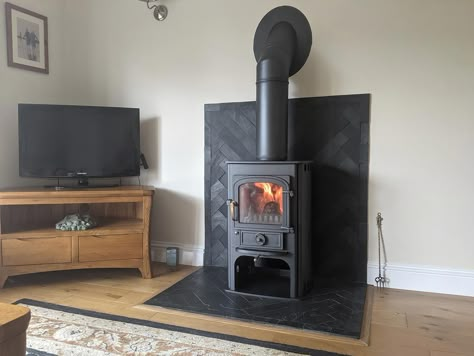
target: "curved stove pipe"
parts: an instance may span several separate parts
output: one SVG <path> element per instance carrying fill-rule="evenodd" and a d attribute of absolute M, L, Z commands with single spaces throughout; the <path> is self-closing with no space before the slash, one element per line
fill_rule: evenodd
<path fill-rule="evenodd" d="M 258 26 L 254 39 L 254 52 L 257 64 L 257 160 L 264 160 L 281 161 L 287 159 L 288 143 L 288 96 L 289 78 L 300 70 L 308 58 L 312 43 L 312 34 L 310 26 L 305 16 L 298 9 L 288 6 L 281 6 L 272 10 L 263 18 Z"/>

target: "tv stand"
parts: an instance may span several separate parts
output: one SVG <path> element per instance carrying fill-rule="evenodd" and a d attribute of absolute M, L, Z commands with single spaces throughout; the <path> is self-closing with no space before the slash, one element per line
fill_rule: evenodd
<path fill-rule="evenodd" d="M 84 188 L 108 188 L 117 187 L 120 185 L 118 184 L 89 184 L 89 182 L 88 177 L 80 177 L 77 182 L 77 186 L 70 187 L 79 189 Z"/>
<path fill-rule="evenodd" d="M 89 185 L 85 186 L 77 185 L 47 185 L 43 187 L 46 189 L 62 190 L 69 189 L 73 190 L 94 189 L 107 188 L 111 188 L 122 187 L 118 184 L 100 184 L 98 185 Z"/>
<path fill-rule="evenodd" d="M 79 177 L 78 182 L 77 180 L 77 185 L 60 185 L 59 182 L 59 178 L 56 185 L 48 185 L 44 186 L 44 188 L 49 189 L 61 190 L 66 189 L 74 189 L 95 188 L 93 189 L 100 188 L 112 188 L 122 186 L 119 184 L 89 184 L 89 182 L 88 177 Z"/>
<path fill-rule="evenodd" d="M 123 186 L 115 188 L 75 189 L 66 188 L 58 191 L 43 188 L 0 190 L 0 289 L 9 276 L 48 271 L 89 268 L 138 268 L 143 278 L 152 278 L 150 262 L 150 217 L 154 188 L 138 186 Z M 68 214 L 78 213 L 87 204 L 88 211 L 98 222 L 98 227 L 89 230 L 79 231 L 61 231 L 55 229 L 55 224 Z"/>
<path fill-rule="evenodd" d="M 78 179 L 78 186 L 83 187 L 87 187 L 89 185 L 88 178 L 89 177 L 82 177 Z"/>

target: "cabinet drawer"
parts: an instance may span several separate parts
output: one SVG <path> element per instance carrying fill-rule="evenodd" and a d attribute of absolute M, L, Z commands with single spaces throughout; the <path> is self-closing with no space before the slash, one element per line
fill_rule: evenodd
<path fill-rule="evenodd" d="M 87 262 L 107 260 L 134 259 L 141 259 L 143 255 L 142 250 L 142 234 L 126 234 L 122 235 L 114 235 L 80 236 L 79 239 L 79 262 Z"/>
<path fill-rule="evenodd" d="M 63 263 L 72 263 L 72 254 L 71 237 L 47 237 L 45 238 L 26 238 L 6 239 L 2 240 L 2 260 L 3 266 L 10 266 L 29 265 Z"/>

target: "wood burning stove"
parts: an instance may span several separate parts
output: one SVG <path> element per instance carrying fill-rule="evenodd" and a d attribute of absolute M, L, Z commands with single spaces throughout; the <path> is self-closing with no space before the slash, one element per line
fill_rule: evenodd
<path fill-rule="evenodd" d="M 229 195 L 228 244 L 228 264 L 229 290 L 245 293 L 281 297 L 297 298 L 305 294 L 311 287 L 311 250 L 310 231 L 311 201 L 311 162 L 273 161 L 257 161 L 253 162 L 228 162 Z"/>
<path fill-rule="evenodd" d="M 247 162 L 228 162 L 228 203 L 229 207 L 228 230 L 228 269 L 229 289 L 237 292 L 271 296 L 298 298 L 311 288 L 311 243 L 310 239 L 311 193 L 311 162 L 299 162 L 286 161 L 288 149 L 288 78 L 299 71 L 308 57 L 312 43 L 311 28 L 305 16 L 298 10 L 289 6 L 280 6 L 271 11 L 260 21 L 254 39 L 254 52 L 257 63 L 257 161 Z"/>

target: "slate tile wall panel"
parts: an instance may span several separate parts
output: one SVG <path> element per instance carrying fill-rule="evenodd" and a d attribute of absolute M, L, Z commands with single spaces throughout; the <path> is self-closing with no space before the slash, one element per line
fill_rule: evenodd
<path fill-rule="evenodd" d="M 289 160 L 310 160 L 314 162 L 312 189 L 313 210 L 312 215 L 313 253 L 314 273 L 320 277 L 365 282 L 367 266 L 367 224 L 370 105 L 370 94 L 341 96 L 289 99 Z M 205 266 L 227 266 L 227 179 L 225 162 L 229 160 L 255 160 L 256 152 L 256 133 L 255 102 L 210 104 L 205 105 L 205 176 L 206 240 Z"/>

